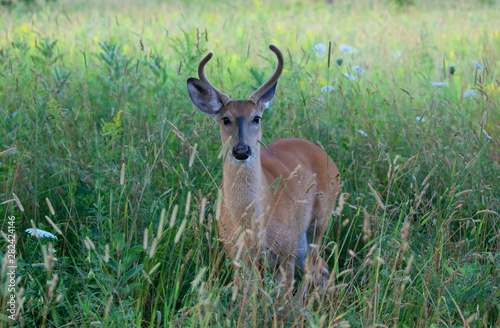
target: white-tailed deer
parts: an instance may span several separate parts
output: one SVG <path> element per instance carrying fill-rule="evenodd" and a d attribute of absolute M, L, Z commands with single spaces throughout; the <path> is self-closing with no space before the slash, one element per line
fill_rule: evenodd
<path fill-rule="evenodd" d="M 308 257 L 310 259 L 313 280 L 316 285 L 325 285 L 329 276 L 328 266 L 317 250 L 330 221 L 331 212 L 340 189 L 339 172 L 331 157 L 318 146 L 308 141 L 295 138 L 281 139 L 261 148 L 259 143 L 262 135 L 261 126 L 261 116 L 274 96 L 278 79 L 283 71 L 284 59 L 280 50 L 275 45 L 269 45 L 270 50 L 276 54 L 278 61 L 277 67 L 273 75 L 246 100 L 231 100 L 229 96 L 216 89 L 205 76 L 204 67 L 213 58 L 210 52 L 200 63 L 198 69 L 199 80 L 191 77 L 187 81 L 187 86 L 190 97 L 195 106 L 203 113 L 213 117 L 219 125 L 223 145 L 228 145 L 229 152 L 223 165 L 223 180 L 222 187 L 224 194 L 221 211 L 221 217 L 217 219 L 220 238 L 229 257 L 234 261 L 244 259 L 247 264 L 258 262 L 262 265 L 262 254 L 266 254 L 265 259 L 285 275 L 281 277 L 288 290 L 292 286 L 295 266 L 304 271 Z"/>

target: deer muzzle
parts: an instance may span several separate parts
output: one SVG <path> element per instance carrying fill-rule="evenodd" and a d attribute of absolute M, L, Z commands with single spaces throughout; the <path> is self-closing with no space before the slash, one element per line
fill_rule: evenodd
<path fill-rule="evenodd" d="M 250 157 L 251 153 L 251 150 L 249 146 L 245 145 L 239 145 L 233 148 L 233 156 L 238 160 L 246 160 Z"/>

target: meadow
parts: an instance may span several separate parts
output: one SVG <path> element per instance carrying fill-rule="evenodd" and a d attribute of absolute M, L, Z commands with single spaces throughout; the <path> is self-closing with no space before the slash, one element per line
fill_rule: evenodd
<path fill-rule="evenodd" d="M 332 1 L 200 1 L 178 2 L 62 1 L 0 7 L 0 151 L 1 283 L 0 327 L 30 327 L 494 327 L 500 325 L 500 21 L 500 4 L 494 1 Z M 275 98 L 263 116 L 263 145 L 283 137 L 300 137 L 321 145 L 338 165 L 343 188 L 321 247 L 332 274 L 326 293 L 311 291 L 288 319 L 280 320 L 279 286 L 268 272 L 261 282 L 248 270 L 245 293 L 233 291 L 234 267 L 222 249 L 215 222 L 222 171 L 218 125 L 191 105 L 185 79 L 196 76 L 197 63 L 211 50 L 215 56 L 206 69 L 213 84 L 236 99 L 245 99 L 273 73 L 277 60 L 266 46 L 276 44 L 285 54 L 285 71 L 280 79 Z M 15 265 L 15 293 L 9 291 L 9 265 Z M 14 320 L 9 320 L 10 295 L 16 295 Z M 16 263 L 10 263 L 10 252 L 14 244 Z"/>

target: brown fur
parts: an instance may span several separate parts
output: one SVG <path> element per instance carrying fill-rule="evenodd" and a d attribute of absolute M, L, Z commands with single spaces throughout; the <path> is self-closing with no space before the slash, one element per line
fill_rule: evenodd
<path fill-rule="evenodd" d="M 188 91 L 191 99 L 197 108 L 202 112 L 213 117 L 220 125 L 222 144 L 228 147 L 229 152 L 226 157 L 223 168 L 223 188 L 224 196 L 221 211 L 221 217 L 217 218 L 220 238 L 229 257 L 236 263 L 241 259 L 248 265 L 258 264 L 263 266 L 261 253 L 267 254 L 266 260 L 274 267 L 279 268 L 288 291 L 293 282 L 295 265 L 306 270 L 305 253 L 310 255 L 313 283 L 325 285 L 329 274 L 327 264 L 310 244 L 319 245 L 329 223 L 331 212 L 340 189 L 339 172 L 332 159 L 318 146 L 308 141 L 294 138 L 278 140 L 261 149 L 259 142 L 262 135 L 260 117 L 274 96 L 277 82 L 284 68 L 284 58 L 280 50 L 274 45 L 269 45 L 270 50 L 276 54 L 278 63 L 274 74 L 246 100 L 232 101 L 230 97 L 215 88 L 206 77 L 204 68 L 213 56 L 210 52 L 200 63 L 198 69 L 200 80 L 192 78 L 187 80 Z"/>
<path fill-rule="evenodd" d="M 236 164 L 229 154 L 224 162 L 223 175 L 223 184 L 224 198 L 221 213 L 218 223 L 219 235 L 230 258 L 234 260 L 239 246 L 237 242 L 241 232 L 250 229 L 251 233 L 246 232 L 241 260 L 249 250 L 270 251 L 276 255 L 286 274 L 283 278 L 287 287 L 293 282 L 295 262 L 300 241 L 304 232 L 308 229 L 314 230 L 314 243 L 319 245 L 322 237 L 328 225 L 331 214 L 340 186 L 338 169 L 328 154 L 316 145 L 308 141 L 294 138 L 277 140 L 262 149 L 258 143 L 261 133 L 260 127 L 248 136 L 248 142 L 256 153 L 255 161 L 250 165 Z M 218 116 L 235 118 L 240 115 L 251 117 L 252 113 L 260 113 L 263 109 L 256 110 L 256 106 L 249 101 L 229 102 L 225 111 Z M 221 123 L 221 137 L 224 145 L 231 135 L 230 150 L 237 142 L 235 126 L 227 128 Z M 251 251 L 244 260 L 249 265 L 257 254 Z M 268 191 L 269 186 L 281 175 L 281 181 L 276 191 L 277 183 Z M 319 278 L 323 284 L 328 277 L 320 272 Z M 328 268 L 323 260 L 319 258 L 320 266 Z"/>

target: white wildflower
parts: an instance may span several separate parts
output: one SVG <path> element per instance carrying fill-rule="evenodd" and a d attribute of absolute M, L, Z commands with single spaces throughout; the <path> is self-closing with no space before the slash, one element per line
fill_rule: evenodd
<path fill-rule="evenodd" d="M 482 131 L 488 139 L 492 140 L 493 141 L 492 137 L 483 129 L 482 130 Z"/>
<path fill-rule="evenodd" d="M 365 136 L 367 136 L 367 133 L 360 129 L 358 129 L 357 132 Z"/>
<path fill-rule="evenodd" d="M 362 75 L 365 71 L 362 67 L 358 66 L 352 66 L 351 69 L 360 75 Z"/>
<path fill-rule="evenodd" d="M 445 86 L 448 84 L 445 82 L 432 82 L 432 86 Z"/>
<path fill-rule="evenodd" d="M 472 61 L 472 62 L 475 66 L 477 70 L 477 71 L 482 72 L 483 72 L 483 66 L 479 63 L 476 61 Z"/>
<path fill-rule="evenodd" d="M 320 54 L 326 52 L 327 49 L 325 44 L 321 43 L 319 43 L 312 46 L 313 50 L 316 54 Z"/>
<path fill-rule="evenodd" d="M 345 53 L 343 54 L 348 54 L 353 53 L 353 49 L 349 46 L 342 44 L 339 48 L 340 52 Z"/>
<path fill-rule="evenodd" d="M 36 229 L 36 233 L 37 233 L 39 237 L 45 237 L 54 239 L 58 240 L 57 236 L 56 236 L 51 233 L 40 229 Z M 35 232 L 33 228 L 30 228 L 25 230 L 25 232 L 26 232 L 33 236 L 36 236 Z"/>
<path fill-rule="evenodd" d="M 335 90 L 336 89 L 332 86 L 330 85 L 326 85 L 328 86 L 325 86 L 321 88 L 321 92 L 330 92 Z"/>
<path fill-rule="evenodd" d="M 353 75 L 348 72 L 345 72 L 344 75 L 345 77 L 352 81 L 356 80 L 356 76 Z"/>
<path fill-rule="evenodd" d="M 476 95 L 476 90 L 472 89 L 468 89 L 470 90 L 466 90 L 463 95 L 463 98 L 471 97 L 475 97 Z"/>
<path fill-rule="evenodd" d="M 421 123 L 425 122 L 425 118 L 424 117 L 416 116 L 417 123 L 418 122 L 423 122 Z"/>

